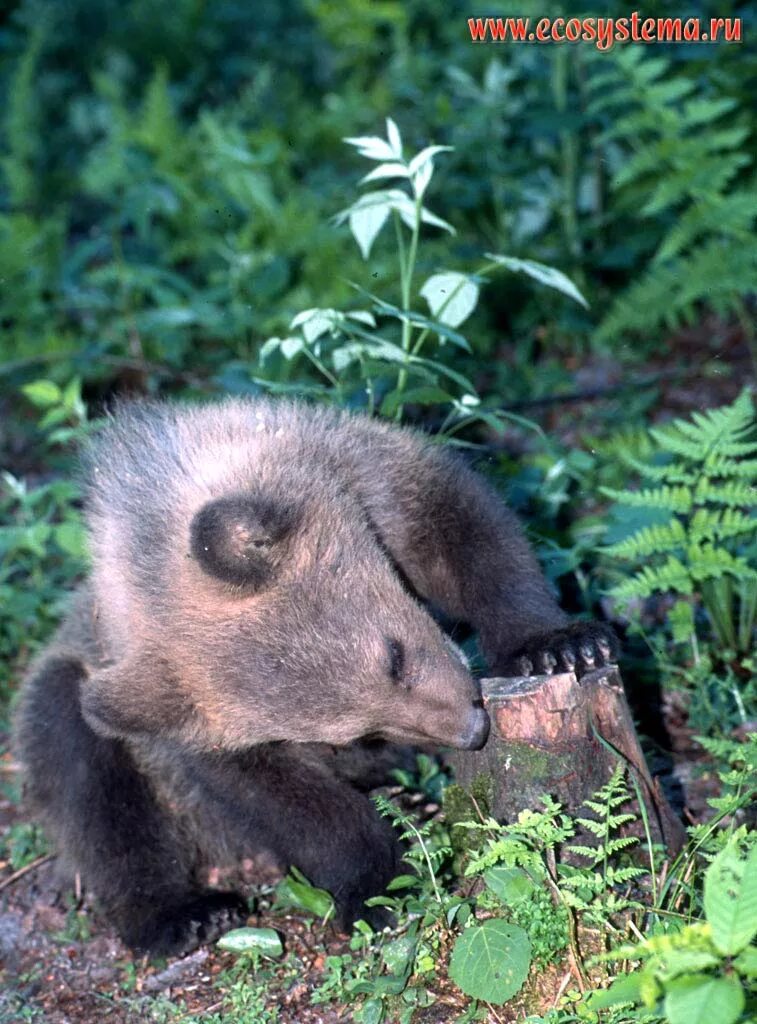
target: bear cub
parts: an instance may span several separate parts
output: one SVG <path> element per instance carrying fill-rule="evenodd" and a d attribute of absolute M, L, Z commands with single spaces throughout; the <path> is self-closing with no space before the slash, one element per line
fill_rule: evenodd
<path fill-rule="evenodd" d="M 388 758 L 393 744 L 481 748 L 490 724 L 472 676 L 430 610 L 474 628 L 491 674 L 587 670 L 613 659 L 612 631 L 596 623 L 570 622 L 555 602 L 515 518 L 485 482 L 456 457 L 417 434 L 358 416 L 282 401 L 252 399 L 189 407 L 164 402 L 123 405 L 89 446 L 86 509 L 92 556 L 91 578 L 74 594 L 68 616 L 24 682 L 14 727 L 27 798 L 55 838 L 62 865 L 94 891 L 125 942 L 139 954 L 181 954 L 245 920 L 246 906 L 236 893 L 208 889 L 202 877 L 210 863 L 230 863 L 266 850 L 284 868 L 295 864 L 314 884 L 333 893 L 342 925 L 371 914 L 364 904 L 398 872 L 401 852 L 394 834 L 365 793 Z"/>

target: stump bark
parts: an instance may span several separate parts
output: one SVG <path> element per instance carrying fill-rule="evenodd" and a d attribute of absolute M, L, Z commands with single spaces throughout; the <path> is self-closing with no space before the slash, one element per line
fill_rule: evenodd
<path fill-rule="evenodd" d="M 658 783 L 650 775 L 636 733 L 618 669 L 612 666 L 591 671 L 579 680 L 571 673 L 549 676 L 482 679 L 482 695 L 492 722 L 490 737 L 483 750 L 476 752 L 457 752 L 452 756 L 457 782 L 468 789 L 482 772 L 491 778 L 493 799 L 490 814 L 501 821 L 512 821 L 523 808 L 537 807 L 540 795 L 548 792 L 571 814 L 608 781 L 620 758 L 637 782 L 646 807 L 651 839 L 662 844 L 674 856 L 685 843 L 686 831 L 668 803 Z"/>

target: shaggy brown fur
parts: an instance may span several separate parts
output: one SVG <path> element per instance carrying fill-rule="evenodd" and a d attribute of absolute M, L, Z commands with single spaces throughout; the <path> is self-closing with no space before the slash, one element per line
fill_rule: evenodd
<path fill-rule="evenodd" d="M 125 405 L 107 425 L 90 450 L 88 509 L 93 568 L 56 637 L 28 675 L 17 716 L 16 740 L 29 798 L 48 823 L 69 866 L 95 890 L 128 944 L 153 954 L 184 951 L 213 938 L 245 914 L 236 894 L 206 891 L 199 879 L 209 858 L 241 857 L 264 848 L 334 893 L 343 923 L 367 914 L 363 900 L 383 889 L 398 867 L 398 849 L 392 831 L 361 792 L 353 755 L 364 739 L 476 748 L 485 742 L 489 724 L 468 669 L 427 608 L 474 627 L 492 672 L 588 666 L 610 658 L 613 641 L 604 626 L 569 622 L 554 601 L 514 518 L 485 483 L 452 455 L 415 434 L 359 417 L 284 402 L 232 400 L 202 407 L 156 404 Z"/>

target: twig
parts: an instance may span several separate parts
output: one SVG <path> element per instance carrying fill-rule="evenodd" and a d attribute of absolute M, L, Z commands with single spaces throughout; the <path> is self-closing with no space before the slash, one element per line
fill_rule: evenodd
<path fill-rule="evenodd" d="M 55 858 L 56 854 L 46 854 L 37 858 L 15 872 L 0 882 L 0 891 L 2 891 L 14 883 L 32 870 Z"/>

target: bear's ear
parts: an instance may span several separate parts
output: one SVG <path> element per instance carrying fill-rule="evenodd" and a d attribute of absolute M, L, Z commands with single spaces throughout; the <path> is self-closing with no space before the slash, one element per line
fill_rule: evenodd
<path fill-rule="evenodd" d="M 278 547 L 296 526 L 299 516 L 294 505 L 280 503 L 266 497 L 244 493 L 220 498 L 206 504 L 194 516 L 190 530 L 190 542 L 191 552 L 205 572 L 226 582 L 256 590 L 265 586 L 272 576 Z"/>

